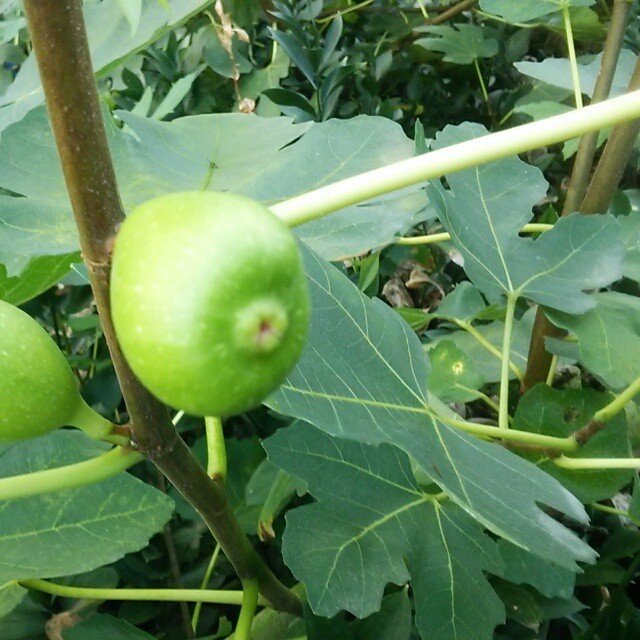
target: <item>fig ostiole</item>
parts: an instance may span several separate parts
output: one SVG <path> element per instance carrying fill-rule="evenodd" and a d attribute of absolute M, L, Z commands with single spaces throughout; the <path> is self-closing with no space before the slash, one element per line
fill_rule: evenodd
<path fill-rule="evenodd" d="M 43 435 L 63 426 L 73 426 L 81 429 L 94 438 L 105 438 L 111 433 L 112 424 L 88 406 L 80 394 L 73 372 L 64 356 L 48 333 L 30 316 L 13 305 L 0 300 L 0 441 L 20 441 Z"/>
<path fill-rule="evenodd" d="M 115 240 L 111 278 L 111 306 L 116 333 L 128 363 L 144 385 L 164 403 L 200 416 L 228 416 L 252 409 L 280 385 L 298 359 L 308 334 L 309 299 L 303 266 L 295 239 L 289 228 L 266 207 L 240 195 L 210 192 L 186 192 L 162 196 L 142 204 L 128 215 Z"/>

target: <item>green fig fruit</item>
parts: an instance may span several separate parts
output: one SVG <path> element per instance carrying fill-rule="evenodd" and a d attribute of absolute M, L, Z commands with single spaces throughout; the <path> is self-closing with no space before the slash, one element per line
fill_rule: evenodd
<path fill-rule="evenodd" d="M 281 383 L 298 359 L 306 339 L 309 315 L 309 300 L 304 271 L 295 238 L 286 225 L 262 205 L 237 194 L 206 192 L 187 192 L 163 196 L 143 204 L 128 215 L 117 236 L 114 248 L 111 281 L 111 305 L 116 332 L 129 365 L 145 386 L 163 402 L 198 416 L 227 416 L 254 408 Z"/>
<path fill-rule="evenodd" d="M 75 426 L 84 430 L 98 439 L 111 431 L 111 423 L 94 412 L 85 402 L 80 395 L 75 378 L 67 361 L 51 337 L 32 317 L 12 305 L 0 300 L 0 441 L 20 441 L 43 435 L 62 426 Z"/>

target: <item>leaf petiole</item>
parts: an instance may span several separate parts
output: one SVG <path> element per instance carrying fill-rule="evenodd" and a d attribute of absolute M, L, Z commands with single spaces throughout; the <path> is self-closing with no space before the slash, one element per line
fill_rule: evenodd
<path fill-rule="evenodd" d="M 212 555 L 206 570 L 200 586 L 200 590 L 206 590 L 221 550 L 220 544 L 216 544 Z M 191 621 L 192 628 L 194 633 L 197 633 L 197 629 L 200 617 L 200 614 L 202 606 L 202 601 L 198 601 L 195 605 Z"/>
<path fill-rule="evenodd" d="M 640 89 L 624 95 L 594 104 L 571 112 L 515 127 L 469 140 L 350 177 L 271 205 L 270 210 L 290 226 L 297 226 L 348 206 L 409 186 L 488 162 L 576 137 L 586 133 L 638 118 L 640 114 Z"/>
<path fill-rule="evenodd" d="M 582 94 L 578 69 L 573 33 L 569 5 L 565 3 L 562 8 L 562 12 L 564 24 L 571 70 L 574 90 L 576 107 L 580 109 L 583 107 Z"/>
<path fill-rule="evenodd" d="M 471 335 L 484 347 L 497 358 L 502 361 L 503 357 L 501 351 L 493 345 L 470 323 L 466 321 L 453 318 L 451 318 L 452 321 Z M 522 381 L 524 375 L 521 369 L 509 359 L 508 366 L 520 382 Z"/>
<path fill-rule="evenodd" d="M 40 579 L 19 580 L 19 584 L 26 588 L 43 592 L 58 596 L 78 599 L 128 601 L 156 601 L 179 602 L 202 602 L 215 604 L 236 605 L 242 605 L 244 598 L 243 591 L 233 590 L 170 589 L 118 588 L 92 588 L 63 585 Z M 258 595 L 256 583 L 254 611 L 256 605 L 267 606 L 266 600 Z"/>
<path fill-rule="evenodd" d="M 608 404 L 595 413 L 592 420 L 599 422 L 607 422 L 623 410 L 627 403 L 633 400 L 636 395 L 640 393 L 640 376 L 618 395 Z"/>
<path fill-rule="evenodd" d="M 66 489 L 79 487 L 101 481 L 116 475 L 144 459 L 143 455 L 118 446 L 101 455 L 88 460 L 60 467 L 0 478 L 0 500 L 9 500 L 50 493 Z"/>
<path fill-rule="evenodd" d="M 509 368 L 511 344 L 516 303 L 518 298 L 516 294 L 510 294 L 507 298 L 504 332 L 503 336 L 502 357 L 499 399 L 499 405 L 498 424 L 500 429 L 509 429 L 508 415 L 509 389 Z"/>
<path fill-rule="evenodd" d="M 570 452 L 575 451 L 579 448 L 578 442 L 571 436 L 562 438 L 535 433 L 510 429 L 505 429 L 496 426 L 473 423 L 461 419 L 457 419 L 434 413 L 433 416 L 444 423 L 476 436 L 543 447 L 560 451 Z"/>
<path fill-rule="evenodd" d="M 259 598 L 258 585 L 256 580 L 250 579 L 243 579 L 242 582 L 243 589 L 242 604 L 234 635 L 235 640 L 251 640 L 251 626 L 254 618 Z"/>
<path fill-rule="evenodd" d="M 450 234 L 445 232 L 426 235 L 410 237 L 401 237 L 396 240 L 396 244 L 413 245 L 432 244 L 451 240 Z M 520 231 L 520 233 L 539 233 L 552 229 L 554 225 L 541 223 L 532 223 L 524 226 Z"/>
<path fill-rule="evenodd" d="M 562 468 L 576 470 L 620 469 L 640 469 L 640 458 L 575 458 L 562 456 L 553 459 L 554 464 Z"/>

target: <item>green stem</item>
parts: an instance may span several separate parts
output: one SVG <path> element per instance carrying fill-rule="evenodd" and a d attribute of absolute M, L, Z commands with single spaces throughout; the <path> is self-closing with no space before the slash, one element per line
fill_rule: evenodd
<path fill-rule="evenodd" d="M 549 368 L 548 374 L 546 379 L 546 383 L 548 386 L 552 386 L 557 365 L 558 361 L 558 355 L 552 355 L 551 362 Z"/>
<path fill-rule="evenodd" d="M 445 232 L 426 235 L 409 237 L 398 237 L 395 243 L 405 245 L 413 245 L 432 244 L 451 240 L 450 234 L 446 232 Z M 541 233 L 551 229 L 555 225 L 540 223 L 532 223 L 523 226 L 519 233 Z"/>
<path fill-rule="evenodd" d="M 481 164 L 573 138 L 588 132 L 640 117 L 640 90 L 574 111 L 477 138 L 417 156 L 348 178 L 271 205 L 271 210 L 290 226 L 296 226 L 343 208 L 396 190 Z"/>
<path fill-rule="evenodd" d="M 497 413 L 499 412 L 499 405 L 495 402 L 487 395 L 479 391 L 477 391 L 478 394 L 480 399 L 484 402 L 492 409 Z"/>
<path fill-rule="evenodd" d="M 243 587 L 243 593 L 242 604 L 234 635 L 235 640 L 251 640 L 251 626 L 255 615 L 258 602 L 258 586 L 255 580 L 246 579 L 242 581 Z"/>
<path fill-rule="evenodd" d="M 437 233 L 419 236 L 409 237 L 398 237 L 396 240 L 396 244 L 407 245 L 417 245 L 434 244 L 451 240 L 451 235 L 447 232 L 440 232 L 442 233 Z"/>
<path fill-rule="evenodd" d="M 528 432 L 510 429 L 504 429 L 495 426 L 472 423 L 461 419 L 457 419 L 439 414 L 432 414 L 433 417 L 449 425 L 476 436 L 537 446 L 568 452 L 576 451 L 579 447 L 577 441 L 571 436 L 563 438 Z"/>
<path fill-rule="evenodd" d="M 628 518 L 636 524 L 638 524 L 630 515 L 628 511 L 621 510 L 607 505 L 603 505 L 598 503 L 592 503 L 590 506 L 594 509 L 601 512 L 622 517 Z"/>
<path fill-rule="evenodd" d="M 503 339 L 501 373 L 500 382 L 499 405 L 498 424 L 501 429 L 509 429 L 509 424 L 508 420 L 509 416 L 508 412 L 509 394 L 509 369 L 511 342 L 516 304 L 518 297 L 514 294 L 507 296 L 507 301 Z"/>
<path fill-rule="evenodd" d="M 482 76 L 481 70 L 479 64 L 478 58 L 474 58 L 474 64 L 479 81 L 481 91 L 488 111 L 491 115 L 491 108 L 489 100 L 489 97 L 486 85 Z"/>
<path fill-rule="evenodd" d="M 208 585 L 221 549 L 218 543 L 215 548 L 208 565 L 204 576 L 200 586 L 200 590 L 206 590 Z M 201 601 L 196 603 L 191 620 L 191 625 L 194 633 L 197 633 L 197 628 L 203 603 Z"/>
<path fill-rule="evenodd" d="M 512 26 L 523 28 L 533 29 L 544 25 L 543 23 L 535 22 L 526 23 L 509 21 L 505 19 L 500 16 L 493 14 L 480 10 L 475 10 L 476 15 L 480 16 L 484 18 Z"/>
<path fill-rule="evenodd" d="M 9 500 L 44 494 L 87 485 L 104 480 L 120 473 L 144 459 L 142 455 L 120 447 L 115 447 L 106 453 L 88 460 L 60 467 L 0 478 L 0 500 Z"/>
<path fill-rule="evenodd" d="M 561 456 L 553 459 L 554 464 L 562 468 L 576 470 L 595 470 L 618 469 L 640 469 L 640 458 L 576 458 Z"/>
<path fill-rule="evenodd" d="M 628 403 L 632 401 L 635 396 L 640 392 L 640 376 L 623 391 L 614 398 L 614 400 L 596 412 L 593 417 L 592 421 L 603 422 L 607 422 L 621 412 Z"/>
<path fill-rule="evenodd" d="M 471 335 L 486 349 L 502 362 L 503 360 L 503 353 L 493 345 L 470 323 L 466 321 L 453 318 L 451 318 L 452 321 Z M 522 381 L 524 375 L 521 369 L 509 359 L 508 365 L 510 370 L 511 370 L 519 381 Z"/>
<path fill-rule="evenodd" d="M 321 24 L 329 22 L 339 15 L 345 15 L 352 12 L 356 11 L 374 2 L 374 0 L 364 0 L 361 2 L 344 9 L 336 11 L 331 14 L 315 20 L 316 23 Z"/>
<path fill-rule="evenodd" d="M 568 50 L 572 76 L 575 98 L 576 108 L 583 108 L 582 93 L 580 83 L 577 61 L 570 12 L 569 5 L 565 4 L 562 8 L 562 11 Z"/>
<path fill-rule="evenodd" d="M 174 589 L 114 588 L 91 588 L 62 585 L 39 579 L 20 580 L 19 583 L 26 588 L 68 598 L 98 600 L 129 601 L 197 602 L 227 605 L 241 605 L 244 601 L 244 592 L 229 590 Z M 254 587 L 256 604 L 266 605 L 264 598 L 258 598 L 257 585 Z"/>
<path fill-rule="evenodd" d="M 255 617 L 252 624 L 252 632 L 253 640 L 281 640 L 290 636 L 288 631 L 295 619 L 292 615 L 286 613 L 282 613 L 270 608 L 263 608 Z M 291 588 L 292 593 L 301 599 L 306 598 L 304 584 L 298 583 Z M 234 632 L 225 640 L 237 640 L 237 636 Z"/>
<path fill-rule="evenodd" d="M 227 472 L 227 462 L 224 436 L 221 419 L 217 417 L 206 417 L 205 422 L 207 449 L 207 472 L 209 476 L 222 482 L 226 482 Z"/>

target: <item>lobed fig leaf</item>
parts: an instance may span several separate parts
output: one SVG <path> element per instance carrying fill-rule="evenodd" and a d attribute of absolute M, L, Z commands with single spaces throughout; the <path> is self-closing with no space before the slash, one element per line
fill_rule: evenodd
<path fill-rule="evenodd" d="M 306 340 L 309 315 L 309 300 L 304 271 L 296 242 L 288 227 L 265 207 L 245 197 L 227 193 L 187 192 L 167 195 L 152 200 L 135 209 L 124 222 L 115 241 L 111 280 L 111 303 L 115 329 L 127 361 L 142 383 L 163 402 L 196 415 L 227 416 L 252 409 L 280 384 L 297 360 Z"/>

